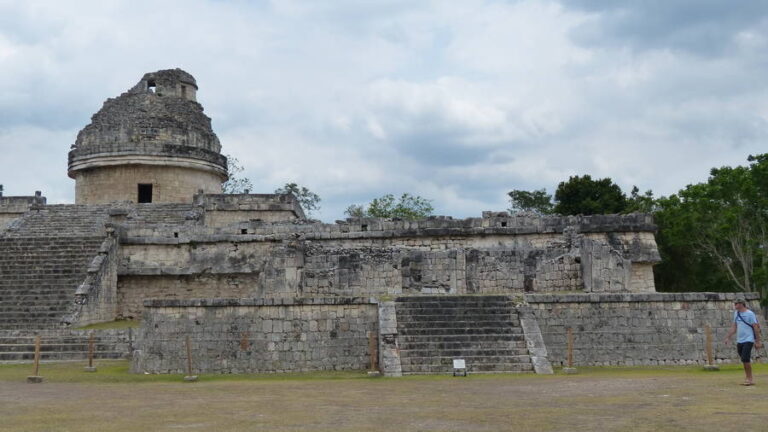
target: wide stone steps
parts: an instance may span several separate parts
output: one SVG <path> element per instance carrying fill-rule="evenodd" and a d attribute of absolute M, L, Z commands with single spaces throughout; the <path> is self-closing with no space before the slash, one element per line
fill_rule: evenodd
<path fill-rule="evenodd" d="M 48 361 L 87 360 L 89 341 L 92 331 L 94 336 L 94 359 L 114 359 L 127 357 L 131 351 L 132 332 L 128 329 L 120 330 L 71 330 L 67 329 L 34 331 L 17 329 L 18 330 L 0 330 L 0 362 L 31 362 L 34 358 L 36 333 L 41 336 L 41 360 Z"/>
<path fill-rule="evenodd" d="M 453 342 L 462 343 L 468 343 L 484 341 L 490 341 L 495 342 L 499 340 L 498 334 L 481 335 L 451 334 L 449 335 L 441 335 L 440 340 L 441 341 L 435 342 L 433 335 L 399 335 L 398 337 L 401 342 L 418 343 L 430 342 L 439 343 L 449 343 Z M 525 343 L 525 335 L 521 332 L 518 334 L 507 335 L 506 340 L 518 343 Z"/>
<path fill-rule="evenodd" d="M 41 352 L 41 360 L 46 361 L 60 361 L 83 360 L 87 359 L 87 351 L 69 351 Z M 11 362 L 32 361 L 34 358 L 34 351 L 29 352 L 0 352 L 0 362 Z M 119 359 L 124 357 L 123 353 L 111 351 L 100 351 L 94 353 L 94 359 Z"/>
<path fill-rule="evenodd" d="M 420 374 L 453 373 L 453 359 L 464 359 L 469 373 L 533 372 L 533 368 L 517 313 L 510 299 L 504 296 L 424 296 L 420 297 L 403 297 L 395 300 L 400 358 L 403 374 Z"/>
<path fill-rule="evenodd" d="M 100 236 L 104 234 L 104 223 L 108 221 L 108 212 L 111 206 L 107 205 L 48 205 L 32 210 L 10 225 L 4 233 L 4 236 L 14 238 L 40 237 L 47 238 Z"/>
<path fill-rule="evenodd" d="M 398 323 L 398 331 L 399 335 L 412 336 L 436 336 L 465 335 L 495 335 L 499 337 L 517 334 L 522 334 L 522 329 L 518 328 L 479 327 L 475 328 L 410 328 L 406 326 L 400 328 L 400 323 Z"/>
<path fill-rule="evenodd" d="M 405 353 L 409 359 L 420 358 L 428 358 L 433 359 L 441 357 L 484 359 L 490 361 L 500 358 L 504 358 L 524 356 L 528 356 L 527 348 L 506 349 L 495 347 L 491 348 L 487 347 L 476 348 L 466 347 L 461 347 L 452 349 L 444 348 L 422 349 L 417 349 L 410 347 L 407 349 L 400 349 L 401 356 Z"/>
<path fill-rule="evenodd" d="M 487 350 L 487 341 L 437 341 L 429 340 L 420 342 L 406 339 L 401 342 L 407 342 L 408 350 L 412 352 L 419 351 L 425 351 L 446 352 L 460 350 L 470 351 L 473 350 Z M 494 341 L 494 347 L 490 350 L 501 351 L 499 350 L 510 351 L 524 350 L 520 355 L 528 353 L 524 339 L 523 341 Z"/>
<path fill-rule="evenodd" d="M 0 329 L 34 328 L 38 329 L 58 326 L 62 317 L 68 313 L 74 299 L 75 290 L 84 281 L 87 268 L 97 255 L 103 241 L 103 237 L 61 237 L 51 236 L 46 238 L 34 238 L 0 237 Z M 56 227 L 42 227 L 51 231 Z"/>
<path fill-rule="evenodd" d="M 480 317 L 476 320 L 469 320 L 465 319 L 459 320 L 434 320 L 430 319 L 421 321 L 422 320 L 402 320 L 405 325 L 406 323 L 409 328 L 440 328 L 444 329 L 453 328 L 482 327 L 505 328 L 519 328 L 519 322 L 514 323 L 509 321 L 503 321 L 491 319 L 487 317 Z"/>
<path fill-rule="evenodd" d="M 492 363 L 485 364 L 476 362 L 472 359 L 466 361 L 472 364 L 468 369 L 468 373 L 531 373 L 534 371 L 531 363 L 522 361 L 518 363 L 512 361 Z M 420 364 L 403 366 L 403 375 L 409 375 L 432 374 L 452 374 L 452 358 L 450 363 L 435 365 Z"/>
<path fill-rule="evenodd" d="M 87 341 L 68 342 L 61 342 L 57 341 L 56 343 L 49 343 L 41 346 L 41 353 L 56 352 L 82 352 L 87 353 L 88 349 L 88 345 Z M 27 343 L 0 343 L 0 354 L 5 353 L 34 352 L 35 346 L 34 341 Z M 113 346 L 106 344 L 94 343 L 94 352 L 109 352 L 113 350 Z"/>

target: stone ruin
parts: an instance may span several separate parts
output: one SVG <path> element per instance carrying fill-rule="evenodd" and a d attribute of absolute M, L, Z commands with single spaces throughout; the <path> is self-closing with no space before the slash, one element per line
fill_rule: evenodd
<path fill-rule="evenodd" d="M 221 194 L 227 170 L 221 146 L 201 105 L 196 102 L 197 83 L 190 74 L 178 69 L 148 73 L 132 88 L 115 99 L 109 99 L 78 136 L 69 156 L 69 176 L 76 181 L 76 205 L 48 205 L 41 193 L 26 197 L 0 197 L 0 335 L 6 342 L 0 361 L 30 359 L 32 336 L 45 336 L 44 359 L 82 358 L 86 333 L 80 326 L 123 319 L 141 321 L 140 329 L 97 331 L 100 358 L 131 357 L 133 372 L 182 373 L 187 360 L 184 343 L 189 337 L 195 372 L 232 373 L 378 369 L 388 375 L 452 372 L 452 359 L 463 358 L 470 373 L 517 372 L 548 373 L 566 361 L 566 334 L 569 329 L 576 334 L 573 355 L 578 365 L 690 364 L 704 362 L 704 327 L 710 324 L 721 337 L 729 324 L 731 293 L 655 293 L 652 266 L 660 261 L 652 217 L 644 214 L 555 217 L 486 212 L 476 218 L 432 217 L 417 221 L 353 218 L 328 224 L 307 219 L 293 194 Z M 715 356 L 718 362 L 732 361 L 731 352 L 717 346 Z"/>

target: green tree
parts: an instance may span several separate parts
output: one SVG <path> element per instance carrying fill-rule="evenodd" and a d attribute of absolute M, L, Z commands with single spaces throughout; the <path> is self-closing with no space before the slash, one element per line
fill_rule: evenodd
<path fill-rule="evenodd" d="M 274 191 L 275 194 L 283 194 L 292 193 L 297 199 L 307 216 L 312 216 L 317 211 L 319 211 L 321 198 L 307 188 L 291 182 L 292 183 L 286 183 L 283 187 L 279 188 Z"/>
<path fill-rule="evenodd" d="M 655 218 L 659 228 L 657 240 L 663 261 L 657 266 L 656 277 L 660 290 L 735 291 L 760 291 L 764 300 L 768 294 L 768 163 L 768 155 L 749 156 L 750 166 L 712 168 L 707 182 L 687 186 L 677 194 L 659 200 Z"/>
<path fill-rule="evenodd" d="M 555 205 L 552 202 L 552 195 L 546 193 L 546 189 L 533 190 L 535 191 L 515 190 L 508 192 L 511 206 L 508 210 L 512 213 L 517 213 L 523 211 L 532 212 L 540 215 L 551 214 Z"/>
<path fill-rule="evenodd" d="M 621 188 L 608 178 L 593 180 L 589 174 L 582 176 L 571 176 L 568 181 L 559 184 L 555 193 L 555 203 L 554 212 L 563 215 L 574 215 L 609 214 L 625 212 L 627 205 L 627 199 Z"/>
<path fill-rule="evenodd" d="M 227 168 L 228 180 L 222 183 L 222 191 L 226 194 L 233 194 L 246 193 L 249 192 L 254 188 L 249 178 L 242 176 L 244 169 L 240 164 L 238 159 L 230 155 L 224 155 L 227 159 Z"/>
<path fill-rule="evenodd" d="M 639 193 L 639 189 L 637 186 L 633 186 L 630 195 L 627 200 L 627 205 L 624 211 L 626 213 L 631 213 L 635 212 L 644 213 L 653 213 L 657 207 L 656 199 L 655 199 L 651 190 L 647 190 L 642 194 Z"/>
<path fill-rule="evenodd" d="M 417 196 L 403 193 L 398 200 L 392 194 L 388 194 L 373 200 L 366 206 L 358 205 L 350 205 L 344 213 L 351 217 L 368 217 L 391 218 L 398 218 L 408 220 L 413 220 L 422 219 L 431 215 L 434 210 L 430 200 Z"/>

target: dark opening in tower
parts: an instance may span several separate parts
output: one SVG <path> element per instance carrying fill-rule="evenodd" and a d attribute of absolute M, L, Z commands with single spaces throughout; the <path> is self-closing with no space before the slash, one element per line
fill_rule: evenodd
<path fill-rule="evenodd" d="M 152 203 L 152 184 L 138 184 L 138 203 Z"/>

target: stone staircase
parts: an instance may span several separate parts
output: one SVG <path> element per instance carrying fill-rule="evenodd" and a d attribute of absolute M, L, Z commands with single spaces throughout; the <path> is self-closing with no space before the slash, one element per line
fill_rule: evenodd
<path fill-rule="evenodd" d="M 110 205 L 47 205 L 32 209 L 23 216 L 10 224 L 6 231 L 0 234 L 4 237 L 14 237 L 18 238 L 27 237 L 91 237 L 104 235 L 104 223 L 108 221 L 108 212 L 111 207 Z"/>
<path fill-rule="evenodd" d="M 465 359 L 468 373 L 509 373 L 534 372 L 517 312 L 511 300 L 505 296 L 423 296 L 397 298 L 395 304 L 402 374 L 428 374 L 453 373 L 453 358 Z"/>
<path fill-rule="evenodd" d="M 56 327 L 67 312 L 74 299 L 75 290 L 85 278 L 88 265 L 97 254 L 103 240 L 103 237 L 28 237 L 24 238 L 8 237 L 0 237 L 0 329 L 38 329 Z"/>
<path fill-rule="evenodd" d="M 28 362 L 34 359 L 35 339 L 37 335 L 41 335 L 41 361 L 60 361 L 83 360 L 87 359 L 88 344 L 91 331 L 62 329 L 56 330 L 31 331 L 27 330 L 0 330 L 0 363 Z M 100 330 L 94 331 L 94 359 L 116 359 L 128 357 L 132 349 L 133 333 L 129 328 L 120 330 Z"/>

